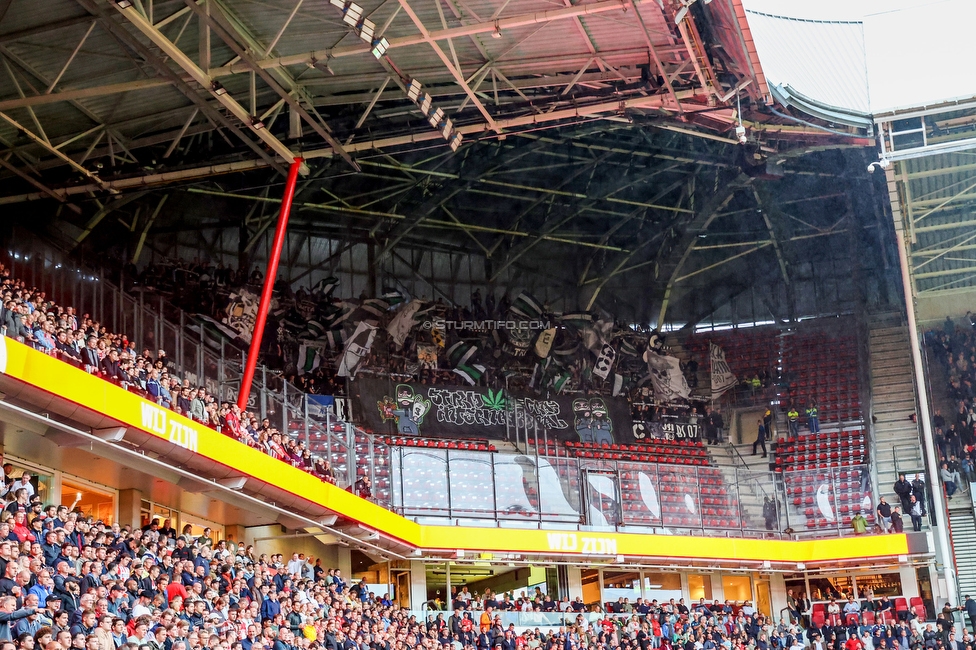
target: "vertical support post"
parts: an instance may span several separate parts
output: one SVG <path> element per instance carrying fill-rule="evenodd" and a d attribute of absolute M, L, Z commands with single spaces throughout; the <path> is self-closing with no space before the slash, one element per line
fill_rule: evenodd
<path fill-rule="evenodd" d="M 238 406 L 243 410 L 246 406 L 256 366 L 269 309 L 288 222 L 302 159 L 296 157 L 290 167 L 272 247 L 269 255 L 265 278 L 254 329 L 238 396 Z"/>
<path fill-rule="evenodd" d="M 927 472 L 926 478 L 932 498 L 937 530 L 933 531 L 941 557 L 943 572 L 946 583 L 948 604 L 954 607 L 959 604 L 959 597 L 954 569 L 954 557 L 950 548 L 948 539 L 949 533 L 943 492 L 939 477 L 939 468 L 931 426 L 931 416 L 928 400 L 928 383 L 924 373 L 915 312 L 915 297 L 907 251 L 907 244 L 902 222 L 897 217 L 894 222 L 906 308 L 907 322 L 911 348 L 913 372 L 918 390 L 918 403 L 919 407 L 918 420 L 921 425 Z M 887 172 L 889 188 L 894 185 L 893 172 L 889 168 Z"/>

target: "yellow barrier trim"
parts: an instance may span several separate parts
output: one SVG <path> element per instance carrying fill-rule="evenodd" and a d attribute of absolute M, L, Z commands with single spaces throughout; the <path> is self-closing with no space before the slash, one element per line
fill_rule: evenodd
<path fill-rule="evenodd" d="M 299 469 L 142 398 L 96 376 L 5 337 L 0 337 L 0 371 L 8 376 L 131 427 L 197 453 L 206 458 L 288 492 L 416 548 L 435 550 L 456 550 L 534 554 L 557 554 L 586 557 L 606 556 L 695 558 L 713 560 L 791 562 L 824 562 L 877 557 L 892 557 L 909 553 L 905 534 L 796 541 L 741 539 L 611 533 L 421 525 L 323 481 Z"/>

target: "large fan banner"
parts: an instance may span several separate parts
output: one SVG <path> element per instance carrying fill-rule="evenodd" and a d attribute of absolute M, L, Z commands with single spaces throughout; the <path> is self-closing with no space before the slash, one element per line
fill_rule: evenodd
<path fill-rule="evenodd" d="M 401 383 L 362 377 L 351 384 L 351 396 L 358 413 L 369 429 L 378 434 L 429 437 L 499 439 L 519 437 L 534 437 L 537 426 L 539 438 L 546 436 L 555 440 L 602 444 L 630 443 L 634 441 L 630 408 L 625 399 L 596 396 L 575 396 L 559 395 L 548 398 L 481 387 L 464 387 Z"/>

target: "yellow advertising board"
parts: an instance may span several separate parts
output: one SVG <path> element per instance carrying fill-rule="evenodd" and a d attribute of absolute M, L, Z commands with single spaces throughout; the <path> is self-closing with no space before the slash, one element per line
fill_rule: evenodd
<path fill-rule="evenodd" d="M 602 532 L 555 531 L 454 526 L 421 525 L 341 489 L 218 432 L 186 418 L 86 372 L 5 337 L 0 337 L 0 373 L 115 421 L 232 468 L 244 476 L 269 484 L 417 549 L 506 553 L 524 555 L 560 555 L 583 558 L 683 558 L 721 561 L 828 562 L 864 558 L 894 557 L 908 553 L 907 538 L 904 534 L 800 541 L 700 537 Z"/>

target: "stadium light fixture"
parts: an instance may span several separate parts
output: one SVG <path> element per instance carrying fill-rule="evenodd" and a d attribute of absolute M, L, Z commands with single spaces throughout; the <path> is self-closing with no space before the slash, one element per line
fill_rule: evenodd
<path fill-rule="evenodd" d="M 256 116 L 252 116 L 250 122 L 251 127 L 255 130 L 260 130 L 265 128 L 265 124 L 261 119 Z"/>
<path fill-rule="evenodd" d="M 343 13 L 343 22 L 354 28 L 357 27 L 363 16 L 363 8 L 352 1 L 345 6 Z"/>
<path fill-rule="evenodd" d="M 429 115 L 432 105 L 432 98 L 429 93 L 425 93 L 424 96 L 419 105 L 421 111 L 425 116 Z"/>
<path fill-rule="evenodd" d="M 444 116 L 444 112 L 442 108 L 438 108 L 431 112 L 428 119 L 429 122 L 433 128 L 438 128 Z"/>
<path fill-rule="evenodd" d="M 410 83 L 407 91 L 407 95 L 410 100 L 417 103 L 422 88 L 422 84 L 418 80 L 414 79 Z"/>
<path fill-rule="evenodd" d="M 118 8 L 122 10 L 130 8 L 133 4 L 132 0 L 116 0 L 115 4 L 116 4 Z"/>
<path fill-rule="evenodd" d="M 444 138 L 449 140 L 452 130 L 453 132 L 453 124 L 452 120 L 448 117 L 441 125 L 441 133 Z"/>
<path fill-rule="evenodd" d="M 449 140 L 449 145 L 452 151 L 452 152 L 456 152 L 460 146 L 463 139 L 462 133 L 455 132 Z"/>
<path fill-rule="evenodd" d="M 357 25 L 357 29 L 360 39 L 368 43 L 372 43 L 376 28 L 374 23 L 370 20 L 364 17 L 361 22 Z"/>
<path fill-rule="evenodd" d="M 371 52 L 375 58 L 379 59 L 385 54 L 389 47 L 389 43 L 385 37 L 383 38 L 373 40 Z"/>
<path fill-rule="evenodd" d="M 211 82 L 211 90 L 215 96 L 222 96 L 228 93 L 226 88 L 218 81 L 215 80 Z"/>

